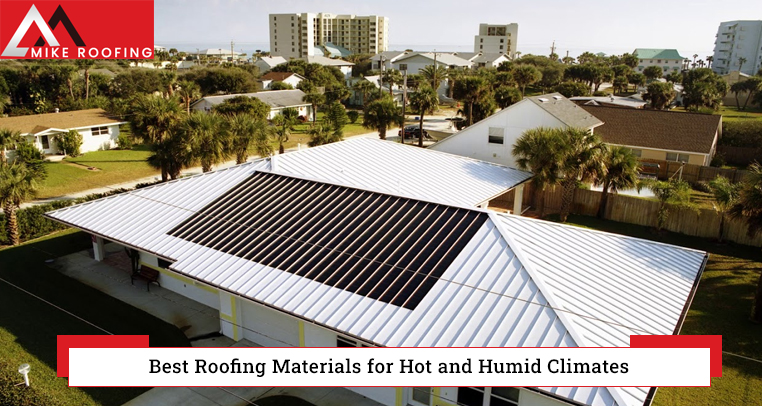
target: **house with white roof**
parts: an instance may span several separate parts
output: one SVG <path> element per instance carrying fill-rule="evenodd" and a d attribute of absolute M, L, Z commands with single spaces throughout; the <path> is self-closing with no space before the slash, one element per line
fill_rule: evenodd
<path fill-rule="evenodd" d="M 418 74 L 424 67 L 429 66 L 436 65 L 443 68 L 463 69 L 472 67 L 473 63 L 468 60 L 450 53 L 413 52 L 397 58 L 392 64 L 393 68 L 399 70 L 407 70 L 407 74 Z"/>
<path fill-rule="evenodd" d="M 318 56 L 314 55 L 312 56 L 308 56 L 301 58 L 308 63 L 314 63 L 319 64 L 325 66 L 330 66 L 338 68 L 345 76 L 345 80 L 349 80 L 352 75 L 352 71 L 354 63 L 346 61 L 341 59 L 335 58 L 330 58 L 323 56 Z"/>
<path fill-rule="evenodd" d="M 264 75 L 260 77 L 259 81 L 262 85 L 262 89 L 270 90 L 273 83 L 276 82 L 281 82 L 289 85 L 295 88 L 302 80 L 306 79 L 302 76 L 292 72 L 269 72 Z"/>
<path fill-rule="evenodd" d="M 280 56 L 264 56 L 260 57 L 257 57 L 255 61 L 254 60 L 254 65 L 258 67 L 260 72 L 264 73 L 269 71 L 276 66 L 287 63 L 287 61 L 284 57 Z"/>
<path fill-rule="evenodd" d="M 498 112 L 429 147 L 435 150 L 469 157 L 512 167 L 516 166 L 512 151 L 514 144 L 526 130 L 539 127 L 556 128 L 566 128 L 571 127 L 592 130 L 604 123 L 581 107 L 557 93 L 539 96 L 526 97 L 521 101 Z"/>
<path fill-rule="evenodd" d="M 311 104 L 303 101 L 305 94 L 302 90 L 296 89 L 290 89 L 288 90 L 274 90 L 252 93 L 234 94 L 214 96 L 207 96 L 200 99 L 191 104 L 191 109 L 199 111 L 204 111 L 208 112 L 212 111 L 213 107 L 220 104 L 229 99 L 240 96 L 244 96 L 258 99 L 270 106 L 271 110 L 268 119 L 271 119 L 280 114 L 283 109 L 290 108 L 296 109 L 307 121 L 311 121 L 313 113 Z"/>
<path fill-rule="evenodd" d="M 385 51 L 380 53 L 379 53 L 370 58 L 372 65 L 372 70 L 381 70 L 392 69 L 394 68 L 393 63 L 398 59 L 408 54 L 408 52 L 404 51 Z"/>
<path fill-rule="evenodd" d="M 26 141 L 31 143 L 45 154 L 62 154 L 56 139 L 59 135 L 74 130 L 81 133 L 83 142 L 80 148 L 81 153 L 114 148 L 120 133 L 119 126 L 126 123 L 110 116 L 102 109 L 93 109 L 0 118 L 0 128 L 19 132 Z M 0 151 L 0 153 L 6 153 L 8 157 L 13 157 L 13 151 Z"/>
<path fill-rule="evenodd" d="M 510 57 L 505 53 L 496 53 L 474 52 L 469 53 L 467 52 L 459 52 L 454 54 L 471 62 L 474 68 L 486 67 L 487 68 L 499 66 L 501 63 L 511 61 Z"/>
<path fill-rule="evenodd" d="M 489 211 L 472 205 L 506 184 L 507 168 L 461 157 L 374 140 L 359 142 L 349 141 L 278 156 L 157 185 L 46 213 L 46 217 L 92 234 L 96 260 L 103 260 L 105 239 L 125 247 L 139 257 L 139 265 L 159 271 L 161 286 L 220 311 L 221 333 L 235 340 L 245 339 L 262 346 L 297 347 L 387 346 L 392 347 L 628 347 L 631 334 L 678 334 L 708 256 L 703 252 L 654 242 Z M 631 406 L 649 405 L 657 388 L 641 387 L 539 387 L 523 388 L 447 387 L 413 388 L 359 387 L 350 389 L 384 405 L 474 406 L 495 405 L 584 405 Z M 411 169 L 411 177 L 399 177 L 401 167 L 383 163 L 388 156 L 393 161 L 414 156 L 424 162 L 405 159 L 408 164 L 429 166 L 428 172 Z M 388 148 L 381 156 L 377 148 Z"/>

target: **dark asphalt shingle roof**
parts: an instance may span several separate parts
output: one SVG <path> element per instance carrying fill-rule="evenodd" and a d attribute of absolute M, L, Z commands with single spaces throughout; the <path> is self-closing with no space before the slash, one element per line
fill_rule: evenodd
<path fill-rule="evenodd" d="M 710 153 L 721 122 L 721 116 L 694 113 L 674 112 L 656 110 L 630 109 L 586 105 L 580 106 L 602 121 L 604 125 L 596 128 L 595 133 L 599 134 L 604 142 L 619 145 L 706 154 Z"/>

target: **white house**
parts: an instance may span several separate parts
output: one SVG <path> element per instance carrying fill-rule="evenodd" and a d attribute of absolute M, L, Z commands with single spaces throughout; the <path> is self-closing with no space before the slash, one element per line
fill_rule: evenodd
<path fill-rule="evenodd" d="M 464 59 L 465 59 L 472 63 L 472 67 L 477 68 L 487 67 L 487 68 L 500 66 L 500 64 L 511 60 L 509 56 L 505 53 L 500 53 L 472 52 L 474 53 L 459 52 L 454 55 Z"/>
<path fill-rule="evenodd" d="M 643 331 L 667 335 L 678 334 L 707 258 L 704 252 L 543 221 L 502 214 L 456 203 L 481 199 L 489 180 L 483 171 L 491 164 L 374 140 L 376 144 L 344 142 L 283 155 L 170 182 L 47 213 L 48 218 L 92 233 L 95 258 L 102 261 L 104 238 L 139 253 L 140 265 L 158 270 L 162 286 L 220 311 L 221 333 L 236 340 L 246 339 L 262 346 L 299 347 L 387 346 L 392 347 L 628 347 L 631 334 Z M 648 405 L 656 388 L 574 388 L 360 387 L 348 388 L 384 405 L 454 406 L 515 405 Z M 402 154 L 411 165 L 433 164 L 427 177 L 399 177 L 400 167 L 391 167 L 370 145 L 384 145 L 392 156 Z M 458 177 L 437 170 L 450 165 Z M 388 166 L 392 175 L 376 170 Z M 423 158 L 420 164 L 409 158 Z"/>
<path fill-rule="evenodd" d="M 254 63 L 254 65 L 258 67 L 260 72 L 267 72 L 276 66 L 287 63 L 287 61 L 284 57 L 280 56 L 274 56 L 270 57 L 258 57 Z"/>
<path fill-rule="evenodd" d="M 370 58 L 373 70 L 385 70 L 394 68 L 393 63 L 398 59 L 408 54 L 408 52 L 404 51 L 386 51 L 377 54 Z"/>
<path fill-rule="evenodd" d="M 424 68 L 435 64 L 440 67 L 445 68 L 462 69 L 469 68 L 473 65 L 470 61 L 449 53 L 412 52 L 395 59 L 391 66 L 398 70 L 407 70 L 408 74 L 418 74 Z"/>
<path fill-rule="evenodd" d="M 290 85 L 295 89 L 302 80 L 306 80 L 303 76 L 290 72 L 268 72 L 259 79 L 262 84 L 263 89 L 270 90 L 273 82 L 281 82 Z"/>
<path fill-rule="evenodd" d="M 539 127 L 558 128 L 576 127 L 592 130 L 604 123 L 581 107 L 570 101 L 558 93 L 544 95 L 528 97 L 519 102 L 500 111 L 429 147 L 435 150 L 469 157 L 512 167 L 516 166 L 512 151 L 514 144 L 526 130 Z"/>
<path fill-rule="evenodd" d="M 325 66 L 332 66 L 338 68 L 344 75 L 346 81 L 350 80 L 354 63 L 342 60 L 342 59 L 329 58 L 324 56 L 308 56 L 301 58 L 308 63 L 314 63 L 319 64 Z"/>
<path fill-rule="evenodd" d="M 353 89 L 354 84 L 360 81 L 367 81 L 373 84 L 377 90 L 386 93 L 390 92 L 388 83 L 382 83 L 382 79 L 380 75 L 372 75 L 370 76 L 365 76 L 357 78 L 353 78 L 350 83 L 351 96 L 349 100 L 351 105 L 359 106 L 363 105 L 363 94 Z M 404 96 L 403 92 L 397 84 L 392 84 L 392 94 L 395 101 L 401 106 L 403 101 Z M 380 88 L 383 84 L 383 89 Z"/>
<path fill-rule="evenodd" d="M 284 108 L 293 108 L 297 110 L 300 116 L 304 117 L 308 121 L 312 119 L 313 112 L 311 104 L 307 103 L 303 101 L 305 94 L 302 90 L 296 89 L 291 90 L 277 90 L 265 91 L 254 93 L 234 94 L 215 96 L 207 96 L 198 100 L 190 106 L 194 110 L 210 112 L 215 105 L 223 103 L 224 101 L 234 97 L 241 96 L 256 98 L 269 105 L 272 109 L 267 119 L 272 119 L 281 112 Z"/>
<path fill-rule="evenodd" d="M 83 136 L 83 142 L 79 152 L 83 153 L 114 148 L 119 134 L 119 125 L 127 123 L 112 118 L 102 109 L 93 109 L 0 118 L 0 128 L 19 132 L 25 139 L 46 154 L 58 154 L 62 153 L 57 144 L 56 137 L 71 130 L 76 130 Z"/>

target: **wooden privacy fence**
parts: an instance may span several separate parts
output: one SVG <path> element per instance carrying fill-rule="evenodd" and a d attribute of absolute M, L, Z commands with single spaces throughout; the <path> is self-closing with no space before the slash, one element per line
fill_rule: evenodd
<path fill-rule="evenodd" d="M 732 169 L 727 169 L 683 163 L 646 159 L 642 159 L 641 162 L 655 163 L 659 165 L 657 176 L 659 180 L 666 180 L 673 177 L 676 179 L 681 177 L 684 181 L 691 183 L 706 182 L 713 180 L 719 175 L 727 178 L 733 183 L 743 182 L 749 171 L 744 170 Z M 655 169 L 648 168 L 650 173 L 655 172 Z M 678 174 L 682 167 L 682 175 Z"/>
<path fill-rule="evenodd" d="M 624 195 L 610 194 L 604 218 L 608 220 L 644 226 L 655 227 L 659 205 L 658 201 Z M 720 224 L 720 216 L 712 209 L 699 209 L 698 211 L 688 210 L 672 210 L 664 226 L 666 230 L 692 236 L 707 238 L 717 238 Z M 571 212 L 575 214 L 596 217 L 602 192 L 580 189 L 576 189 Z M 746 223 L 742 220 L 726 218 L 724 238 L 729 241 L 757 247 L 762 246 L 762 233 L 750 238 L 747 234 Z M 562 188 L 558 187 L 544 191 L 545 214 L 555 213 L 559 211 L 561 206 Z M 490 206 L 512 209 L 514 192 L 512 191 L 490 202 Z M 524 209 L 532 204 L 533 196 L 533 188 L 532 184 L 527 184 L 524 191 L 523 200 Z"/>
<path fill-rule="evenodd" d="M 756 161 L 762 163 L 762 149 L 758 148 L 738 147 L 718 145 L 717 149 L 717 153 L 722 155 L 727 163 L 737 165 L 747 166 Z"/>

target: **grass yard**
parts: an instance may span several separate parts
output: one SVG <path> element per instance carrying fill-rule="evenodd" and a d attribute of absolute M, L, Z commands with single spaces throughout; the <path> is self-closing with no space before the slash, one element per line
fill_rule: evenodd
<path fill-rule="evenodd" d="M 160 173 L 148 164 L 146 160 L 150 154 L 147 147 L 141 145 L 132 150 L 111 150 L 90 152 L 75 158 L 66 158 L 60 162 L 48 162 L 44 164 L 48 173 L 48 177 L 43 183 L 37 198 L 52 198 L 91 189 L 130 181 L 155 175 Z M 98 169 L 89 171 L 88 167 L 93 167 Z"/>
<path fill-rule="evenodd" d="M 91 247 L 89 235 L 70 230 L 14 247 L 0 249 L 0 277 L 115 334 L 150 334 L 150 346 L 189 346 L 187 339 L 178 329 L 103 293 L 65 276 L 46 266 L 44 261 Z M 0 281 L 0 342 L 0 367 L 13 369 L 11 376 L 24 380 L 15 370 L 21 363 L 29 363 L 31 367 L 30 380 L 35 389 L 55 399 L 49 406 L 120 405 L 147 390 L 147 388 L 68 388 L 67 379 L 56 377 L 56 335 L 95 335 L 103 332 L 47 304 Z M 0 391 L 7 385 L 15 383 L 0 382 Z M 22 388 L 4 388 L 12 390 Z"/>
<path fill-rule="evenodd" d="M 650 228 L 580 216 L 572 215 L 568 219 L 570 224 L 703 250 L 710 253 L 710 258 L 682 330 L 682 334 L 694 334 L 723 335 L 723 350 L 756 359 L 762 360 L 762 326 L 751 323 L 749 318 L 754 292 L 762 270 L 762 253 L 758 248 L 731 244 L 716 244 L 704 239 L 671 233 L 657 234 Z M 727 405 L 762 405 L 762 364 L 728 355 L 723 355 L 723 378 L 712 378 L 712 386 L 708 388 L 662 388 L 657 391 L 654 406 Z"/>
<path fill-rule="evenodd" d="M 284 143 L 284 147 L 287 149 L 296 147 L 300 143 L 304 148 L 308 145 L 310 138 L 307 132 L 312 126 L 312 121 L 296 125 L 294 130 L 291 134 L 288 142 Z M 374 130 L 366 128 L 362 126 L 362 112 L 359 111 L 361 115 L 355 124 L 349 123 L 344 128 L 344 138 L 374 132 Z M 397 127 L 387 130 L 387 136 L 396 135 Z M 324 116 L 324 112 L 317 112 L 317 122 L 320 123 Z M 276 151 L 278 146 L 276 142 L 272 145 Z"/>
<path fill-rule="evenodd" d="M 745 110 L 740 110 L 735 107 L 722 105 L 718 111 L 714 112 L 714 114 L 723 116 L 723 122 L 732 121 L 762 120 L 762 109 L 749 107 Z M 685 108 L 681 107 L 677 107 L 671 111 L 686 112 Z"/>

